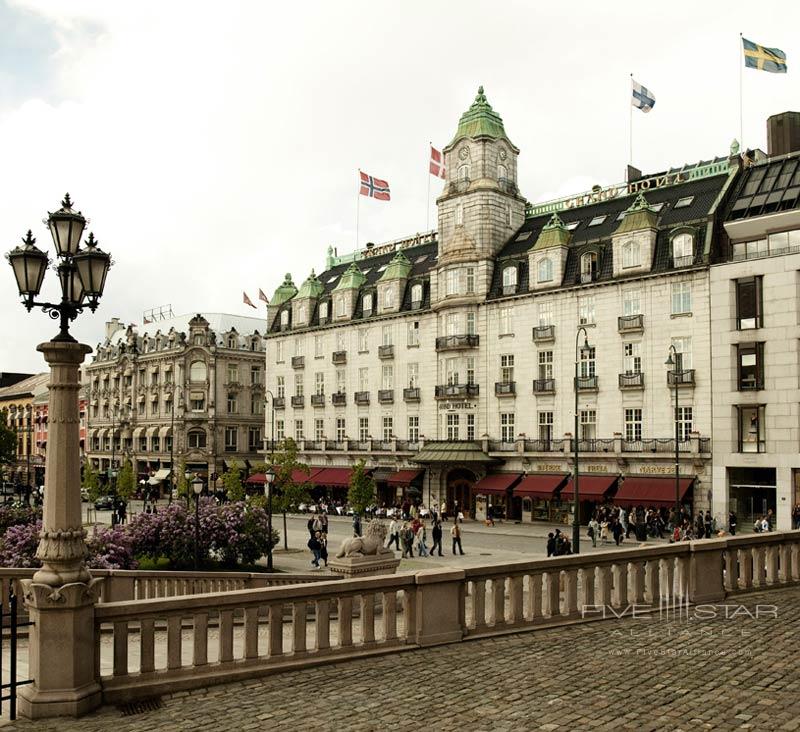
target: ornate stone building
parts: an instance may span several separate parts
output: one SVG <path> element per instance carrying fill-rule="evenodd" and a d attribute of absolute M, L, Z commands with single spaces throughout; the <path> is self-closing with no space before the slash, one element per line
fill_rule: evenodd
<path fill-rule="evenodd" d="M 262 319 L 212 313 L 172 318 L 138 326 L 125 327 L 115 319 L 107 324 L 106 340 L 96 348 L 92 363 L 86 368 L 89 425 L 87 456 L 101 471 L 120 464 L 126 456 L 133 460 L 139 480 L 167 481 L 171 466 L 185 460 L 187 470 L 206 478 L 223 472 L 233 462 L 244 468 L 263 454 L 264 348 Z"/>

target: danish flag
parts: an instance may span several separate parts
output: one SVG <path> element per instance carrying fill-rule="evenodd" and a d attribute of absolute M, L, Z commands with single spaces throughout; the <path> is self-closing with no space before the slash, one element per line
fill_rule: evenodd
<path fill-rule="evenodd" d="M 436 149 L 431 146 L 431 150 L 429 168 L 430 174 L 441 179 L 445 179 L 446 175 L 446 171 L 442 152 Z"/>
<path fill-rule="evenodd" d="M 378 200 L 386 201 L 390 201 L 390 190 L 388 182 L 384 180 L 378 179 L 359 170 L 360 180 L 360 195 L 374 198 Z"/>

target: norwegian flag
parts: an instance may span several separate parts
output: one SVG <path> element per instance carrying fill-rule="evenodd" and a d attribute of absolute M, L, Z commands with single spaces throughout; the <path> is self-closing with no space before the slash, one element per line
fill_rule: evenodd
<path fill-rule="evenodd" d="M 258 296 L 260 300 L 268 304 L 269 304 L 269 301 L 266 295 L 263 291 L 263 290 L 259 288 L 259 296 Z"/>
<path fill-rule="evenodd" d="M 430 174 L 441 179 L 445 179 L 446 175 L 446 171 L 444 163 L 443 153 L 431 146 L 431 150 L 429 168 Z"/>
<path fill-rule="evenodd" d="M 374 198 L 378 200 L 386 201 L 390 201 L 390 191 L 388 182 L 384 180 L 378 179 L 359 170 L 360 180 L 360 195 Z"/>
<path fill-rule="evenodd" d="M 246 304 L 255 309 L 257 309 L 256 307 L 245 292 L 243 292 L 243 303 Z"/>

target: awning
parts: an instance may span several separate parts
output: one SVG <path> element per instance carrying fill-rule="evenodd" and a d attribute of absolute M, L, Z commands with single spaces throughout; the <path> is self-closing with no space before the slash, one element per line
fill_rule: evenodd
<path fill-rule="evenodd" d="M 145 431 L 145 427 L 136 427 L 133 431 L 133 439 L 138 439 L 143 435 Z"/>
<path fill-rule="evenodd" d="M 109 428 L 103 428 L 98 430 L 97 436 L 102 440 L 103 439 L 107 436 L 109 432 Z"/>
<path fill-rule="evenodd" d="M 568 474 L 557 473 L 555 474 L 544 473 L 540 474 L 530 474 L 526 476 L 514 487 L 513 492 L 514 496 L 520 496 L 533 497 L 547 499 L 552 499 L 554 492 L 565 483 L 569 476 Z"/>
<path fill-rule="evenodd" d="M 462 442 L 438 441 L 436 442 L 426 442 L 416 455 L 409 459 L 413 462 L 424 464 L 451 464 L 460 465 L 472 463 L 480 463 L 485 464 L 503 462 L 499 459 L 491 457 L 482 450 L 481 442 Z"/>
<path fill-rule="evenodd" d="M 321 470 L 318 468 L 309 468 L 309 473 L 298 469 L 292 470 L 292 482 L 299 485 L 304 483 L 311 482 L 313 477 Z M 263 485 L 266 481 L 265 473 L 256 473 L 246 478 L 245 483 L 253 485 L 254 484 L 258 484 Z"/>
<path fill-rule="evenodd" d="M 158 482 L 165 480 L 170 476 L 171 470 L 168 468 L 162 468 L 157 470 L 152 477 Z"/>
<path fill-rule="evenodd" d="M 423 471 L 419 470 L 401 470 L 390 474 L 386 480 L 389 485 L 393 486 L 408 487 L 410 483 L 420 476 Z"/>
<path fill-rule="evenodd" d="M 519 473 L 499 473 L 486 476 L 477 483 L 472 492 L 478 494 L 506 494 L 509 488 L 518 481 L 521 476 Z"/>
<path fill-rule="evenodd" d="M 581 500 L 595 500 L 603 497 L 616 482 L 618 479 L 618 475 L 585 475 L 581 474 L 579 477 L 579 492 Z M 568 482 L 561 492 L 561 500 L 573 500 L 573 480 L 571 476 Z"/>
<path fill-rule="evenodd" d="M 148 432 L 149 436 L 154 437 L 158 437 L 160 428 L 158 427 L 153 427 L 148 430 Z"/>
<path fill-rule="evenodd" d="M 349 487 L 352 470 L 349 468 L 321 468 L 318 473 L 314 474 L 312 482 L 317 485 L 336 487 Z"/>
<path fill-rule="evenodd" d="M 89 430 L 89 437 L 90 439 L 94 439 L 95 437 L 99 437 L 99 434 L 100 430 L 96 428 L 92 428 L 94 429 Z"/>
<path fill-rule="evenodd" d="M 159 431 L 160 438 L 164 438 L 169 437 L 172 431 L 172 427 L 170 426 L 162 426 Z"/>
<path fill-rule="evenodd" d="M 613 500 L 618 505 L 637 505 L 659 507 L 665 507 L 674 506 L 676 501 L 675 492 L 675 478 L 630 475 L 624 478 Z M 696 478 L 693 477 L 680 477 L 679 482 L 679 499 L 681 502 Z"/>

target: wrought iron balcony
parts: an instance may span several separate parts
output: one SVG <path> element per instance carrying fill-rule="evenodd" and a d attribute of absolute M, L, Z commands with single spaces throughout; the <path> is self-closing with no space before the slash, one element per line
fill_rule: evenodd
<path fill-rule="evenodd" d="M 337 351 L 333 352 L 332 357 L 332 362 L 335 364 L 346 364 L 347 360 L 347 353 L 346 349 L 341 351 Z"/>
<path fill-rule="evenodd" d="M 555 379 L 535 379 L 533 382 L 533 394 L 551 394 L 555 392 Z"/>
<path fill-rule="evenodd" d="M 435 388 L 435 397 L 438 399 L 461 398 L 474 396 L 478 396 L 479 392 L 479 384 L 452 384 L 450 385 L 437 385 Z"/>
<path fill-rule="evenodd" d="M 524 452 L 568 452 L 570 449 L 570 440 L 561 438 L 554 439 L 540 438 L 541 439 L 524 440 Z"/>
<path fill-rule="evenodd" d="M 300 408 L 304 407 L 305 399 L 303 395 L 296 395 L 291 397 L 291 406 L 295 408 Z"/>
<path fill-rule="evenodd" d="M 291 365 L 293 369 L 303 369 L 305 366 L 305 360 L 304 356 L 293 356 L 291 359 Z"/>
<path fill-rule="evenodd" d="M 332 395 L 332 404 L 335 406 L 346 406 L 346 392 L 338 392 L 333 394 Z"/>
<path fill-rule="evenodd" d="M 533 338 L 534 342 L 538 343 L 554 341 L 555 339 L 555 325 L 547 325 L 545 326 L 538 326 L 533 328 Z"/>
<path fill-rule="evenodd" d="M 285 397 L 275 397 L 272 402 L 273 409 L 285 409 Z"/>
<path fill-rule="evenodd" d="M 489 452 L 514 452 L 516 448 L 516 443 L 512 440 L 491 440 L 489 443 Z"/>
<path fill-rule="evenodd" d="M 495 382 L 495 394 L 498 396 L 514 396 L 516 393 L 516 385 L 514 381 L 510 381 L 506 382 Z"/>
<path fill-rule="evenodd" d="M 324 393 L 316 393 L 311 395 L 310 400 L 311 405 L 317 407 L 324 407 L 325 403 L 325 397 Z"/>
<path fill-rule="evenodd" d="M 394 402 L 394 389 L 384 389 L 378 391 L 378 399 L 379 403 L 384 404 L 390 404 Z"/>
<path fill-rule="evenodd" d="M 693 369 L 675 371 L 673 370 L 667 371 L 667 382 L 669 386 L 695 386 L 695 370 Z"/>
<path fill-rule="evenodd" d="M 378 351 L 379 359 L 386 360 L 394 358 L 394 345 L 380 345 Z"/>
<path fill-rule="evenodd" d="M 463 334 L 457 335 L 441 336 L 436 338 L 436 351 L 460 350 L 479 347 L 479 336 L 476 334 Z"/>
<path fill-rule="evenodd" d="M 618 332 L 622 333 L 641 332 L 644 328 L 644 318 L 643 314 L 637 314 L 635 315 L 622 316 L 618 317 Z"/>
<path fill-rule="evenodd" d="M 624 389 L 640 389 L 644 388 L 644 374 L 640 372 L 634 373 L 622 373 L 618 375 L 619 383 L 619 388 Z"/>
<path fill-rule="evenodd" d="M 694 254 L 684 255 L 686 256 L 673 257 L 673 267 L 677 269 L 678 268 L 682 268 L 694 265 Z"/>
<path fill-rule="evenodd" d="M 360 391 L 354 393 L 354 400 L 357 405 L 365 406 L 370 404 L 370 391 Z"/>
<path fill-rule="evenodd" d="M 502 288 L 502 295 L 510 295 L 518 293 L 518 286 L 515 282 L 515 284 L 503 285 Z"/>
<path fill-rule="evenodd" d="M 578 391 L 598 391 L 598 377 L 596 376 L 581 377 L 577 377 L 576 384 Z"/>
<path fill-rule="evenodd" d="M 419 402 L 421 398 L 421 392 L 420 388 L 416 387 L 411 387 L 403 389 L 403 398 L 405 402 Z"/>
<path fill-rule="evenodd" d="M 596 280 L 597 276 L 595 272 L 581 272 L 580 276 L 580 280 L 581 284 L 585 284 L 590 283 Z"/>

